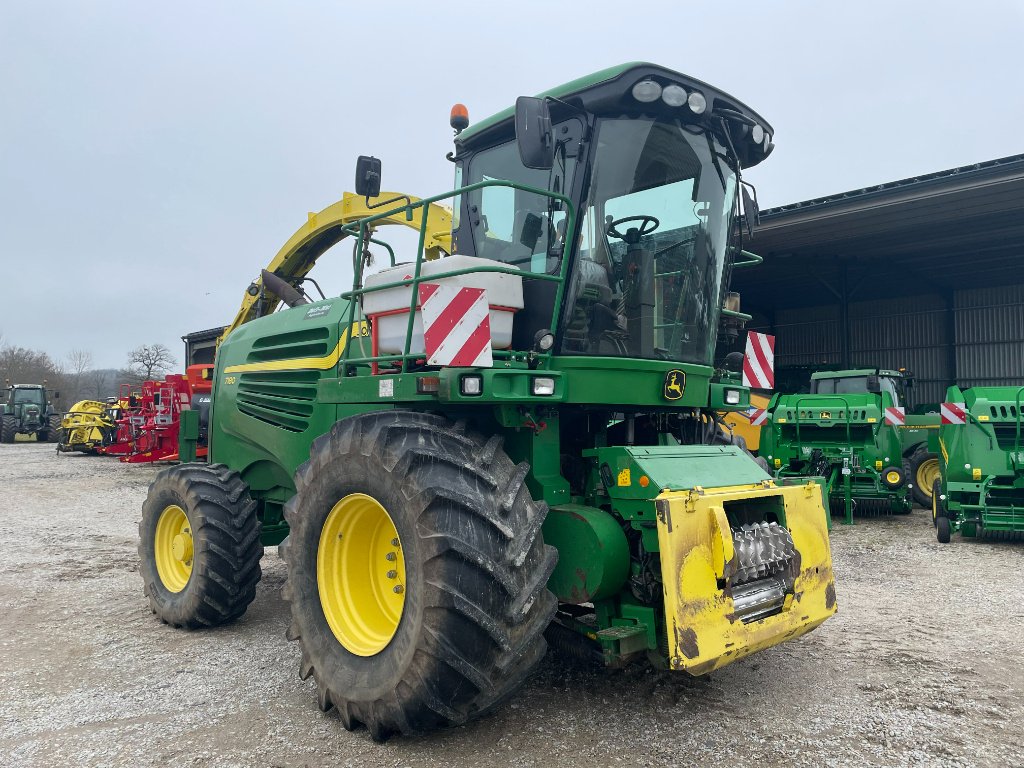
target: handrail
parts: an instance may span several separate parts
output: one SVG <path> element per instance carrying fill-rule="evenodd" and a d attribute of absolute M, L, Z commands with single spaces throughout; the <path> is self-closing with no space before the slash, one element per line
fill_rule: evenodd
<path fill-rule="evenodd" d="M 746 261 L 733 261 L 732 268 L 741 268 L 758 265 L 763 263 L 764 259 L 760 256 L 751 252 L 740 249 L 739 255 L 746 258 Z"/>
<path fill-rule="evenodd" d="M 416 310 L 419 302 L 419 287 L 423 280 L 421 273 L 427 224 L 427 214 L 430 204 L 488 187 L 505 187 L 519 190 L 561 202 L 566 211 L 566 234 L 558 275 L 521 270 L 510 266 L 487 266 L 459 269 L 430 276 L 431 280 L 482 272 L 511 274 L 558 283 L 552 314 L 551 329 L 556 329 L 564 296 L 567 269 L 576 221 L 576 214 L 571 200 L 564 195 L 535 187 L 504 180 L 485 180 L 432 197 L 388 208 L 382 212 L 344 226 L 341 230 L 350 235 L 358 235 L 356 252 L 361 254 L 369 230 L 376 221 L 403 213 L 409 221 L 413 220 L 414 210 L 422 210 L 415 264 L 411 278 L 368 288 L 362 285 L 364 262 L 359 258 L 354 266 L 353 289 L 341 295 L 349 301 L 349 315 L 347 327 L 351 328 L 355 320 L 356 303 L 364 294 L 402 286 L 412 286 L 405 343 L 402 355 L 381 356 L 353 359 L 350 354 L 351 345 L 346 344 L 342 354 L 340 376 L 347 376 L 351 365 L 380 360 L 400 360 L 404 371 L 410 358 L 419 356 L 410 354 Z M 539 357 L 551 357 L 552 351 L 539 353 Z"/>

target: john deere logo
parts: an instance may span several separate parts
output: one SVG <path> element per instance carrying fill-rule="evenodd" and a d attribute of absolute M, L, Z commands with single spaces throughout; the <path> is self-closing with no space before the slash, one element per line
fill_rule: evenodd
<path fill-rule="evenodd" d="M 685 373 L 679 369 L 674 369 L 667 372 L 665 378 L 663 391 L 663 395 L 665 399 L 672 401 L 682 398 L 685 388 Z"/>

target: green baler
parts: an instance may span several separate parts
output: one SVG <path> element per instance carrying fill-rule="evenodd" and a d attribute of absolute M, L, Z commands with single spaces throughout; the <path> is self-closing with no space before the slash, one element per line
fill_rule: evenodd
<path fill-rule="evenodd" d="M 897 371 L 863 370 L 817 372 L 811 376 L 811 394 L 775 395 L 769 403 L 769 424 L 762 428 L 759 451 L 778 478 L 823 477 L 831 508 L 844 514 L 846 523 L 852 523 L 853 511 L 910 513 L 912 505 L 902 438 L 897 426 L 886 419 L 886 409 L 901 407 L 900 392 L 896 385 Z"/>
<path fill-rule="evenodd" d="M 960 408 L 940 427 L 941 478 L 934 482 L 932 511 L 938 540 L 948 544 L 952 533 L 958 532 L 972 538 L 983 532 L 1013 534 L 1024 533 L 1024 433 L 1021 408 L 1024 403 L 1024 387 L 976 387 L 963 390 L 953 386 L 947 391 L 946 402 Z"/>
<path fill-rule="evenodd" d="M 380 161 L 360 157 L 356 188 L 380 213 L 353 223 L 321 225 L 318 213 L 291 243 L 306 255 L 323 252 L 347 236 L 354 242 L 354 287 L 338 297 L 310 303 L 266 273 L 262 282 L 291 308 L 238 325 L 217 351 L 208 465 L 184 464 L 159 474 L 144 505 L 139 547 L 146 593 L 161 620 L 187 629 L 219 624 L 240 616 L 254 597 L 263 545 L 278 544 L 288 566 L 289 638 L 301 644 L 301 677 L 314 676 L 321 710 L 336 709 L 347 729 L 365 723 L 374 738 L 461 723 L 492 708 L 517 689 L 545 653 L 546 639 L 577 655 L 617 666 L 644 657 L 663 667 L 699 675 L 813 629 L 837 610 L 821 490 L 813 481 L 779 484 L 721 427 L 719 412 L 747 408 L 750 396 L 717 348 L 719 328 L 743 319 L 727 289 L 732 269 L 756 263 L 738 241 L 740 171 L 763 160 L 771 150 L 771 129 L 758 114 L 709 85 L 653 64 L 628 64 L 568 84 L 471 127 L 454 109 L 456 191 L 433 198 L 379 200 Z M 378 223 L 403 217 L 419 224 L 421 248 L 404 264 L 374 235 Z M 429 205 L 452 200 L 451 255 L 425 259 Z M 447 355 L 446 343 L 460 334 L 458 353 L 485 339 L 468 363 Z M 364 275 L 370 246 L 393 264 L 376 275 Z M 437 296 L 449 296 L 444 310 L 427 310 Z"/>

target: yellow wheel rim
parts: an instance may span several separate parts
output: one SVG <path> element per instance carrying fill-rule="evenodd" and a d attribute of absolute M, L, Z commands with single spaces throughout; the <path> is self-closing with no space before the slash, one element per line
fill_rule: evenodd
<path fill-rule="evenodd" d="M 933 523 L 937 521 L 937 512 L 938 498 L 934 493 L 932 496 L 932 503 Z"/>
<path fill-rule="evenodd" d="M 154 548 L 157 571 L 162 583 L 167 590 L 173 593 L 181 592 L 187 584 L 192 573 L 194 550 L 192 528 L 185 511 L 177 505 L 167 505 L 158 518 L 154 540 Z"/>
<path fill-rule="evenodd" d="M 901 477 L 899 472 L 895 470 L 891 470 L 886 475 L 886 479 L 889 484 L 894 486 L 899 484 Z"/>
<path fill-rule="evenodd" d="M 365 494 L 349 494 L 336 503 L 328 515 L 321 531 L 317 556 L 317 583 L 321 605 L 328 624 L 339 643 L 354 655 L 368 657 L 381 652 L 390 642 L 398 628 L 404 608 L 406 581 L 405 563 L 399 536 L 391 516 L 377 500 Z"/>
<path fill-rule="evenodd" d="M 918 487 L 922 489 L 927 495 L 931 495 L 934 483 L 940 478 L 940 468 L 937 458 L 933 459 L 927 459 L 919 464 L 916 471 L 915 476 Z"/>

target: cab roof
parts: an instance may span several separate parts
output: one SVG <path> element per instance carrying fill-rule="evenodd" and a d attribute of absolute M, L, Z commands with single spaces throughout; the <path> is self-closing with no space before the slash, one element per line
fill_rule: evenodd
<path fill-rule="evenodd" d="M 722 109 L 732 110 L 760 124 L 768 134 L 774 136 L 774 131 L 768 122 L 755 111 L 727 93 L 697 79 L 671 69 L 647 62 L 628 62 L 592 73 L 547 90 L 537 95 L 566 101 L 589 112 L 616 111 L 625 108 L 642 108 L 646 106 L 634 101 L 631 95 L 633 85 L 643 79 L 651 78 L 663 83 L 678 83 L 690 90 L 701 91 L 707 102 L 707 111 L 701 116 L 693 116 L 698 121 Z M 471 148 L 486 146 L 512 134 L 515 110 L 513 106 L 468 127 L 455 138 L 457 146 Z M 744 167 L 751 167 L 764 157 L 749 158 L 744 157 Z"/>
<path fill-rule="evenodd" d="M 811 381 L 821 380 L 859 377 L 875 375 L 897 378 L 903 378 L 902 372 L 892 370 L 871 368 L 855 369 L 832 371 L 822 371 L 811 374 Z"/>

